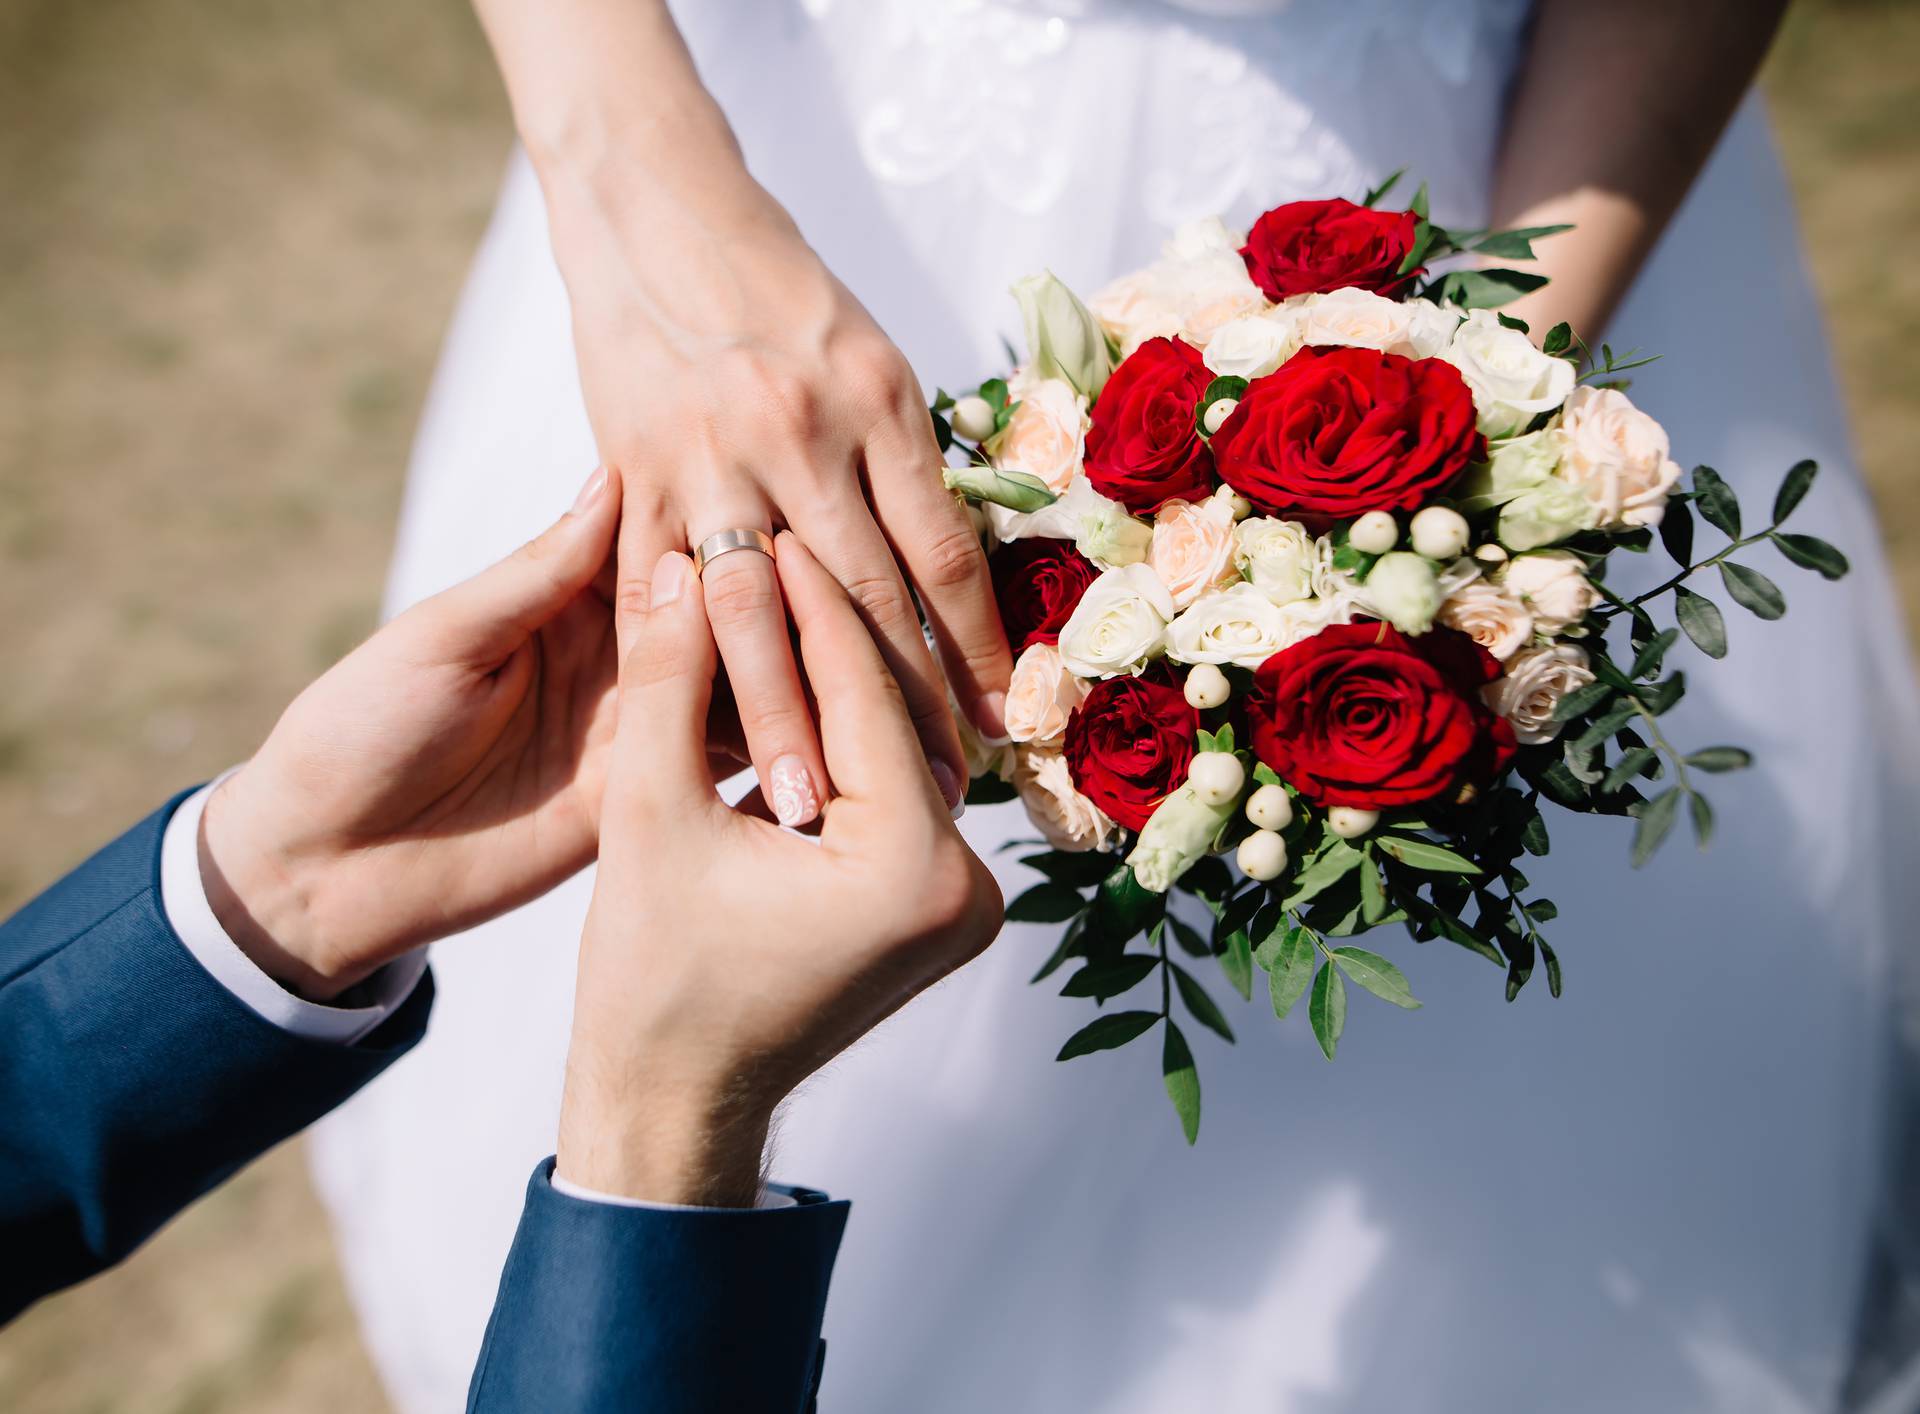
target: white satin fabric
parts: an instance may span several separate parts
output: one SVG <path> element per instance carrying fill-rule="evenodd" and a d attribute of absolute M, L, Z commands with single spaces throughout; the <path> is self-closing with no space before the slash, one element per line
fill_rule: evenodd
<path fill-rule="evenodd" d="M 1238 1047 L 1196 1035 L 1206 1107 L 1199 1147 L 1181 1142 L 1149 1045 L 1056 1066 L 1052 1053 L 1089 1009 L 1025 984 L 1055 930 L 1013 926 L 987 955 L 895 1018 L 795 1100 L 781 1130 L 776 1172 L 856 1201 L 831 1300 L 823 1407 L 846 1414 L 1073 1411 L 1077 1414 L 1487 1414 L 1507 1411 L 1828 1414 L 1847 1388 L 1897 1401 L 1911 1334 L 1902 1208 L 1878 1203 L 1896 1152 L 1887 1120 L 1906 1054 L 1894 1010 L 1914 897 L 1915 695 L 1870 503 L 1856 475 L 1785 188 L 1757 105 L 1743 111 L 1616 323 L 1612 342 L 1664 351 L 1633 394 L 1670 427 L 1677 456 L 1718 466 L 1759 519 L 1785 466 L 1809 454 L 1827 468 L 1799 521 L 1849 550 L 1855 574 L 1832 586 L 1756 551 L 1793 606 L 1772 626 L 1727 605 L 1734 655 L 1719 665 L 1677 650 L 1693 685 L 1673 720 L 1683 742 L 1748 744 L 1761 766 L 1711 783 L 1721 834 L 1704 856 L 1681 840 L 1635 875 L 1620 821 L 1553 820 L 1554 854 L 1530 872 L 1560 906 L 1566 997 L 1550 1001 L 1542 979 L 1507 1007 L 1498 971 L 1447 944 L 1383 940 L 1427 1006 L 1405 1015 L 1356 995 L 1338 1063 L 1321 1060 L 1303 1024 L 1230 999 Z M 1431 181 L 1441 219 L 1483 216 L 1505 85 L 1519 54 L 1525 6 L 1490 0 L 1020 4 L 962 0 L 688 1 L 682 24 L 755 169 L 932 384 L 955 386 L 1000 368 L 1013 278 L 1046 265 L 1084 291 L 1148 258 L 1175 220 L 1220 209 L 1237 223 L 1286 198 L 1347 192 L 1402 164 Z M 424 1045 L 318 1130 L 314 1163 L 373 1352 L 403 1414 L 458 1410 L 531 1165 L 552 1148 L 577 936 L 590 886 L 587 878 L 434 952 L 441 999 Z M 394 610 L 479 568 L 559 513 L 595 462 L 535 181 L 516 158 L 451 334 L 416 449 L 388 601 Z M 1029 830 L 1008 806 L 970 812 L 964 827 L 1014 893 L 1031 881 L 996 846 Z"/>

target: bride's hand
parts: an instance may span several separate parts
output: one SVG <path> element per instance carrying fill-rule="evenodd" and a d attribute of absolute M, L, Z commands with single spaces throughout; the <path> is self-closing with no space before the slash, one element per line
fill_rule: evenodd
<path fill-rule="evenodd" d="M 651 610 L 624 604 L 627 646 L 604 804 L 599 873 L 584 935 L 558 1151 L 559 1176 L 600 1191 L 658 1201 L 750 1207 L 771 1111 L 796 1084 L 924 987 L 982 950 L 1000 924 L 1000 895 L 992 875 L 961 840 L 933 783 L 899 691 L 843 591 L 791 534 L 779 537 L 777 573 L 797 625 L 806 675 L 816 697 L 825 761 L 837 789 L 814 842 L 721 802 L 703 755 L 716 648 L 700 586 L 686 557 L 669 552 L 652 577 Z"/>
<path fill-rule="evenodd" d="M 935 472 L 941 460 L 922 392 L 905 358 L 809 247 L 785 211 L 748 173 L 723 116 L 701 87 L 663 5 L 481 1 L 546 198 L 555 253 L 568 287 L 583 390 L 601 456 L 625 478 L 626 508 L 620 546 L 623 585 L 641 595 L 658 556 L 726 529 L 791 527 L 847 591 L 880 644 L 949 805 L 959 802 L 967 771 L 941 675 L 926 645 L 907 584 L 919 590 L 957 703 L 988 736 L 998 736 L 1011 662 L 976 533 Z M 776 578 L 764 556 L 738 553 L 716 563 L 706 582 L 715 638 L 764 794 L 790 805 L 787 823 L 802 823 L 828 788 L 783 621 Z"/>

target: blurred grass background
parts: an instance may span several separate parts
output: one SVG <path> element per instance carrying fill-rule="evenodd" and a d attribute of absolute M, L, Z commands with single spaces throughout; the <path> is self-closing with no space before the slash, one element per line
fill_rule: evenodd
<path fill-rule="evenodd" d="M 446 318 L 489 210 L 509 136 L 507 113 L 485 49 L 464 0 L 86 0 L 0 0 L 0 839 L 0 916 L 180 785 L 207 777 L 248 752 L 295 691 L 373 626 L 410 437 Z M 296 1147 L 285 1148 L 189 1212 L 120 1270 L 41 1306 L 0 1335 L 0 1409 L 26 1414 L 378 1414 L 385 1406 L 358 1339 Z M 1907 257 L 1920 220 L 1920 1 L 1800 0 L 1763 79 L 1800 201 L 1804 236 L 1827 307 L 1862 462 L 1876 493 L 1911 622 L 1920 624 L 1920 340 L 1920 266 Z"/>

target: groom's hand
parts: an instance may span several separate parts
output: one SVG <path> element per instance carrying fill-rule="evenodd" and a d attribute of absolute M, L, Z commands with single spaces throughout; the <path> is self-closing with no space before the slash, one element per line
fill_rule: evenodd
<path fill-rule="evenodd" d="M 664 555 L 654 573 L 649 609 L 623 610 L 626 653 L 603 811 L 599 874 L 583 942 L 558 1154 L 559 1176 L 593 1190 L 657 1201 L 728 1206 L 752 1205 L 771 1111 L 794 1086 L 924 987 L 978 953 L 999 928 L 1002 901 L 992 875 L 959 837 L 914 727 L 907 702 L 845 592 L 789 533 L 778 540 L 777 575 L 799 632 L 801 664 L 817 705 L 822 751 L 834 789 L 816 842 L 720 801 L 706 759 L 706 719 L 717 658 L 701 585 L 685 555 Z"/>
<path fill-rule="evenodd" d="M 475 924 L 538 895 L 591 862 L 596 848 L 600 793 L 612 730 L 616 671 L 611 554 L 620 515 L 620 482 L 596 471 L 567 515 L 507 559 L 397 617 L 300 694 L 255 756 L 216 790 L 205 812 L 199 859 L 208 898 L 229 936 L 278 982 L 312 999 L 327 1000 L 414 946 Z"/>

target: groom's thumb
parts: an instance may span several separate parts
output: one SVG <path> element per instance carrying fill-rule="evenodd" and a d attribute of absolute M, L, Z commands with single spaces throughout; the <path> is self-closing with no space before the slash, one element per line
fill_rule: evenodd
<path fill-rule="evenodd" d="M 601 467 L 586 481 L 570 510 L 544 532 L 486 570 L 423 603 L 415 611 L 438 659 L 490 668 L 507 658 L 592 583 L 608 560 L 618 520 L 620 482 Z"/>

